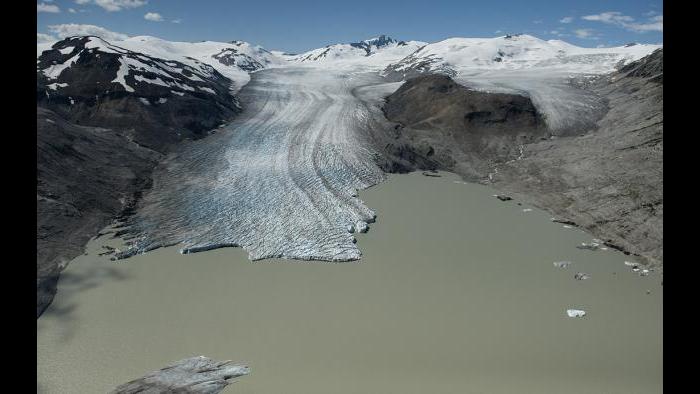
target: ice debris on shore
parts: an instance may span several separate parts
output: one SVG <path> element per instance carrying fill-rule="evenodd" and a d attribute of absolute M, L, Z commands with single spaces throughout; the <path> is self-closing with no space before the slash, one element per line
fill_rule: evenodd
<path fill-rule="evenodd" d="M 601 249 L 600 245 L 602 245 L 598 242 L 595 242 L 595 239 L 593 242 L 589 243 L 582 242 L 581 244 L 576 246 L 578 249 L 587 250 L 597 250 Z"/>
<path fill-rule="evenodd" d="M 558 262 L 554 262 L 553 265 L 558 268 L 566 268 L 573 263 L 569 261 L 556 261 Z"/>

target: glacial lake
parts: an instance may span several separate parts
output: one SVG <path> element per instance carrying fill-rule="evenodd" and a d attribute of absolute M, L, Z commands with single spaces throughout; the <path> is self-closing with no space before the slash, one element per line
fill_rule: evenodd
<path fill-rule="evenodd" d="M 509 201 L 499 201 L 490 187 L 462 183 L 456 175 L 443 173 L 440 178 L 415 174 L 390 176 L 389 180 L 358 194 L 379 216 L 368 233 L 356 236 L 364 258 L 358 262 L 334 263 L 273 260 L 250 262 L 245 251 L 235 247 L 181 256 L 177 247 L 160 249 L 116 263 L 99 254 L 103 244 L 117 242 L 105 236 L 90 242 L 87 254 L 74 259 L 62 275 L 54 302 L 37 322 L 37 393 L 99 393 L 183 358 L 198 355 L 248 364 L 252 370 L 223 391 L 232 394 L 285 393 L 289 394 L 446 393 L 558 393 L 655 394 L 663 392 L 663 296 L 662 277 L 657 271 L 642 277 L 623 262 L 634 260 L 614 250 L 582 250 L 575 247 L 593 238 L 580 230 L 552 222 L 548 213 Z M 569 308 L 586 310 L 585 318 L 570 318 L 565 314 Z M 555 268 L 554 261 L 572 261 L 567 268 Z M 578 271 L 591 275 L 587 280 L 575 280 Z"/>

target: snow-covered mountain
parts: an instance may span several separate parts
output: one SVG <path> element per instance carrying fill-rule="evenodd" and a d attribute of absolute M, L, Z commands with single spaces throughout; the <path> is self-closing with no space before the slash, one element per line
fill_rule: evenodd
<path fill-rule="evenodd" d="M 106 51 L 115 51 L 114 47 L 142 54 L 154 58 L 179 62 L 194 68 L 203 69 L 210 67 L 232 81 L 232 91 L 236 92 L 250 80 L 249 73 L 265 68 L 281 66 L 287 63 L 284 58 L 260 47 L 241 41 L 233 41 L 229 43 L 208 41 L 192 43 L 188 42 L 173 42 L 149 36 L 137 36 L 120 41 L 107 41 L 94 37 L 88 45 L 92 48 L 102 48 Z M 53 43 L 47 44 L 37 44 L 37 58 L 45 51 L 50 50 Z"/>
<path fill-rule="evenodd" d="M 613 71 L 616 67 L 639 59 L 649 54 L 662 46 L 643 44 L 630 44 L 621 47 L 603 48 L 584 48 L 575 46 L 559 40 L 542 40 L 529 35 L 507 35 L 493 38 L 452 38 L 424 46 L 397 62 L 391 64 L 384 70 L 384 74 L 400 79 L 427 72 L 436 72 L 452 76 L 476 70 L 513 70 L 530 68 L 547 69 L 577 73 L 603 73 Z"/>
<path fill-rule="evenodd" d="M 220 73 L 233 81 L 235 92 L 250 81 L 249 73 L 265 68 L 281 66 L 287 63 L 283 58 L 261 47 L 242 41 L 233 41 L 228 43 L 207 41 L 193 43 L 187 42 L 172 42 L 149 36 L 137 36 L 121 41 L 116 41 L 112 44 L 159 58 L 176 60 L 186 64 L 191 64 L 196 61 L 210 65 Z"/>
<path fill-rule="evenodd" d="M 291 63 L 315 67 L 341 67 L 345 66 L 352 67 L 363 66 L 367 68 L 382 68 L 409 55 L 428 43 L 417 41 L 399 41 L 385 35 L 353 43 L 329 45 L 325 47 L 316 49 L 294 56 L 289 56 L 288 59 Z"/>
<path fill-rule="evenodd" d="M 170 94 L 183 94 L 187 92 L 199 92 L 205 94 L 227 93 L 217 91 L 226 86 L 225 80 L 212 66 L 191 58 L 185 63 L 176 60 L 150 56 L 142 52 L 133 51 L 107 42 L 97 37 L 88 36 L 68 38 L 55 44 L 51 49 L 43 51 L 37 59 L 37 80 L 46 82 L 47 90 L 46 95 L 50 96 L 52 91 L 70 91 L 79 96 L 98 94 L 111 91 L 135 92 L 137 88 L 143 90 L 142 85 L 153 85 L 153 89 L 166 91 Z"/>
<path fill-rule="evenodd" d="M 209 65 L 193 58 L 182 58 L 187 63 L 172 59 L 162 59 L 114 45 L 94 36 L 80 36 L 67 38 L 54 44 L 37 57 L 37 105 L 51 110 L 69 121 L 77 124 L 130 130 L 134 139 L 147 146 L 158 149 L 185 138 L 198 138 L 225 121 L 230 119 L 241 110 L 231 89 L 231 80 Z"/>
<path fill-rule="evenodd" d="M 378 71 L 394 80 L 401 80 L 426 72 L 435 72 L 453 76 L 469 74 L 475 71 L 499 71 L 537 69 L 584 74 L 599 74 L 609 72 L 624 64 L 640 59 L 661 47 L 660 45 L 634 44 L 609 48 L 584 48 L 575 46 L 559 40 L 542 40 L 529 35 L 509 35 L 492 38 L 452 38 L 430 44 L 419 41 L 400 41 L 384 35 L 352 43 L 330 45 L 294 55 L 278 51 L 270 51 L 243 41 L 221 42 L 208 41 L 198 42 L 173 42 L 147 36 L 139 36 L 120 41 L 91 40 L 90 46 L 117 47 L 155 58 L 176 61 L 197 69 L 202 69 L 203 65 L 209 66 L 233 82 L 231 86 L 234 93 L 249 82 L 251 73 L 266 68 L 292 66 L 315 67 L 353 70 Z M 50 49 L 52 44 L 37 44 L 37 56 Z"/>

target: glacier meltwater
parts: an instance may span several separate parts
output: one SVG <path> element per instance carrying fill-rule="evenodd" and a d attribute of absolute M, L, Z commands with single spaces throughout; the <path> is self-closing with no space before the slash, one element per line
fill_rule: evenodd
<path fill-rule="evenodd" d="M 253 260 L 275 257 L 311 260 L 346 261 L 359 259 L 361 255 L 352 232 L 367 230 L 367 224 L 374 221 L 375 213 L 357 197 L 357 191 L 385 180 L 385 175 L 376 164 L 371 142 L 371 117 L 365 104 L 352 95 L 353 88 L 377 83 L 378 77 L 367 73 L 344 73 L 306 68 L 279 68 L 259 71 L 240 95 L 245 110 L 235 121 L 207 138 L 184 144 L 156 168 L 152 189 L 144 196 L 135 213 L 126 222 L 128 249 L 117 256 L 124 257 L 166 245 L 181 244 L 183 254 L 227 246 L 241 246 Z"/>

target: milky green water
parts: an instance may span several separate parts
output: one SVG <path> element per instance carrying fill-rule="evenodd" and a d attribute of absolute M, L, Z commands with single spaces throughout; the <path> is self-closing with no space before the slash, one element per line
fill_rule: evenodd
<path fill-rule="evenodd" d="M 364 257 L 360 262 L 335 264 L 273 260 L 251 263 L 243 250 L 232 248 L 180 256 L 176 248 L 161 249 L 116 263 L 97 256 L 102 238 L 89 244 L 89 254 L 75 259 L 64 272 L 55 301 L 37 322 L 37 391 L 44 393 L 100 393 L 179 359 L 201 354 L 216 359 L 229 359 L 247 363 L 253 371 L 226 389 L 225 393 L 302 393 L 306 394 L 409 393 L 662 393 L 662 278 L 655 273 L 643 278 L 622 263 L 630 258 L 614 251 L 581 251 L 574 246 L 592 239 L 586 233 L 551 222 L 549 214 L 493 198 L 494 191 L 484 186 L 455 183 L 459 178 L 447 173 L 438 179 L 415 174 L 393 176 L 385 183 L 360 193 L 360 197 L 379 214 L 369 233 L 357 235 Z M 566 317 L 567 308 L 585 309 L 588 316 L 579 319 Z M 567 269 L 554 268 L 553 261 L 574 261 Z M 573 279 L 576 272 L 590 273 L 591 279 L 580 281 Z"/>

